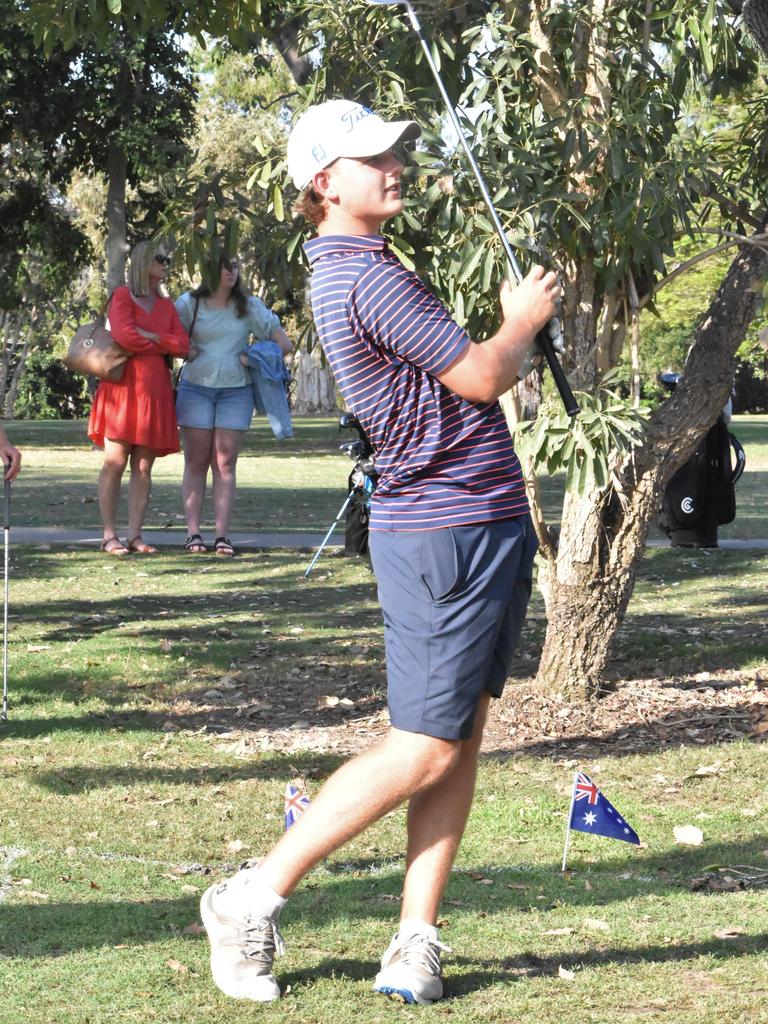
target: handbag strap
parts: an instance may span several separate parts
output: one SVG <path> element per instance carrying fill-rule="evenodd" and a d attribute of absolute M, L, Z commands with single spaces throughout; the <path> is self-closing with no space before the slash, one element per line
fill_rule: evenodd
<path fill-rule="evenodd" d="M 115 287 L 108 295 L 96 317 L 95 323 L 97 324 L 105 325 L 108 318 L 108 310 L 115 293 L 116 289 Z"/>
<path fill-rule="evenodd" d="M 195 295 L 193 317 L 189 328 L 188 335 L 191 342 L 194 329 L 199 309 L 200 297 Z M 177 387 L 179 382 L 182 378 L 184 368 L 182 365 L 175 376 L 174 385 L 174 389 Z"/>
<path fill-rule="evenodd" d="M 194 309 L 193 316 L 188 334 L 191 341 L 199 309 L 200 297 L 195 295 L 194 305 Z"/>

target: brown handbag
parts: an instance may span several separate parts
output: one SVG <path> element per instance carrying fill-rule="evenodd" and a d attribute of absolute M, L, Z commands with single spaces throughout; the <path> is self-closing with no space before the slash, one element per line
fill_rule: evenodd
<path fill-rule="evenodd" d="M 70 342 L 68 351 L 63 361 L 70 370 L 89 375 L 111 382 L 119 382 L 122 378 L 126 363 L 131 354 L 117 344 L 109 331 L 99 322 L 100 318 L 95 321 L 80 326 Z M 105 307 L 105 313 L 111 299 L 111 295 Z"/>

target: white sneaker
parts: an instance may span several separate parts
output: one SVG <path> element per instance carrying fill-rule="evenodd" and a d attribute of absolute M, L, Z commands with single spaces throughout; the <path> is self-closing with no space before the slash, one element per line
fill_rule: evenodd
<path fill-rule="evenodd" d="M 218 988 L 229 997 L 264 1002 L 279 999 L 281 991 L 272 971 L 273 958 L 285 952 L 285 945 L 274 916 L 255 916 L 245 912 L 239 913 L 226 906 L 227 887 L 229 883 L 225 882 L 209 887 L 201 899 L 202 920 L 208 934 L 211 948 L 210 960 L 213 979 Z"/>
<path fill-rule="evenodd" d="M 374 991 L 398 998 L 407 1003 L 425 1005 L 440 999 L 443 993 L 440 952 L 452 952 L 451 948 L 424 932 L 414 932 L 401 939 L 399 933 L 394 937 L 382 958 L 381 968 L 374 981 Z"/>

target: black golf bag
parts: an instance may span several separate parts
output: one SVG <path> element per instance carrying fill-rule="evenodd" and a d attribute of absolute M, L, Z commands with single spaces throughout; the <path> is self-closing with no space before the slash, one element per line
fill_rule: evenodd
<path fill-rule="evenodd" d="M 354 470 L 349 477 L 349 490 L 353 495 L 346 514 L 344 554 L 350 556 L 364 556 L 368 554 L 368 545 L 370 510 L 370 496 L 366 491 L 364 482 L 357 479 L 361 474 L 358 470 Z"/>
<path fill-rule="evenodd" d="M 344 443 L 339 448 L 356 461 L 348 480 L 348 501 L 345 522 L 345 539 L 344 554 L 350 556 L 367 556 L 369 548 L 368 543 L 371 499 L 378 479 L 378 474 L 375 467 L 374 449 L 362 426 L 354 413 L 346 412 L 339 418 L 339 429 L 353 429 L 359 437 L 356 441 Z"/>
<path fill-rule="evenodd" d="M 745 452 L 738 440 L 729 432 L 722 414 L 703 439 L 691 459 L 676 472 L 668 483 L 657 522 L 659 527 L 669 538 L 673 546 L 700 547 L 717 547 L 717 527 L 732 522 L 736 515 L 735 484 L 743 472 L 745 464 Z"/>

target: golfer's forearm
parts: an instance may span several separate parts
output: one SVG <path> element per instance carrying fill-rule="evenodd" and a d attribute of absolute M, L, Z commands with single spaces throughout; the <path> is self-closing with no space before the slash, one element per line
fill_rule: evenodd
<path fill-rule="evenodd" d="M 534 331 L 505 323 L 496 334 L 483 342 L 473 342 L 450 368 L 438 376 L 441 382 L 461 397 L 469 401 L 481 403 L 494 401 L 517 381 L 517 375 L 525 357 L 534 341 Z"/>
<path fill-rule="evenodd" d="M 488 358 L 491 389 L 494 400 L 511 388 L 518 380 L 518 374 L 527 356 L 535 342 L 536 334 L 535 329 L 526 325 L 510 324 L 507 320 L 493 337 L 480 344 L 481 352 Z"/>

